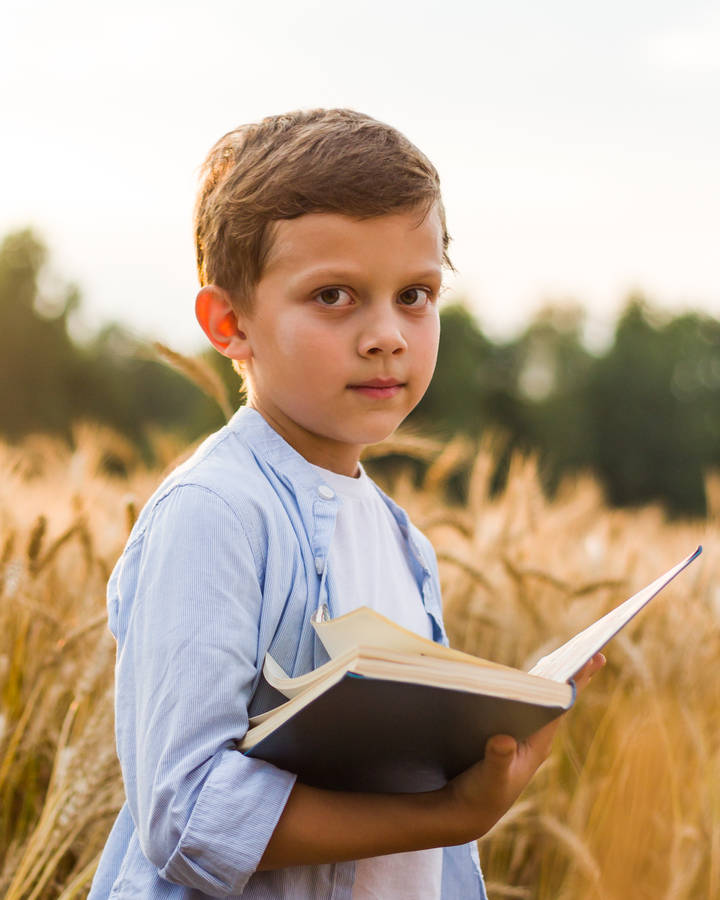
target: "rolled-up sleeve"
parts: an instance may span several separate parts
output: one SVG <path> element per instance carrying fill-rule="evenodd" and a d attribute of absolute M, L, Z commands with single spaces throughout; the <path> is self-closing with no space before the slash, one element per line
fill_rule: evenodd
<path fill-rule="evenodd" d="M 118 642 L 116 708 L 118 746 L 128 802 L 143 852 L 164 878 L 216 897 L 240 893 L 258 864 L 291 791 L 296 776 L 237 752 L 234 744 L 248 729 L 248 708 L 258 666 L 258 628 L 261 614 L 263 574 L 246 528 L 226 501 L 204 486 L 186 485 L 174 488 L 156 504 L 143 531 L 129 545 L 112 587 Z"/>

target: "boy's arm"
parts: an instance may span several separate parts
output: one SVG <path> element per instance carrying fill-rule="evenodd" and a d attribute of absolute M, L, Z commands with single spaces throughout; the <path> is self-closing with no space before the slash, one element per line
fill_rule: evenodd
<path fill-rule="evenodd" d="M 386 795 L 326 791 L 296 783 L 263 856 L 259 868 L 270 869 L 293 865 L 333 862 L 464 843 L 482 836 L 502 817 L 515 801 L 549 753 L 560 720 L 556 720 L 519 745 L 510 736 L 496 736 L 488 742 L 485 758 L 449 783 L 445 788 L 430 793 Z M 598 653 L 576 676 L 576 685 L 580 691 L 604 663 L 604 657 Z"/>
<path fill-rule="evenodd" d="M 232 509 L 212 491 L 198 485 L 177 486 L 155 504 L 144 529 L 126 549 L 109 585 L 109 609 L 118 642 L 116 674 L 116 732 L 126 794 L 141 850 L 163 878 L 211 896 L 239 895 L 256 868 L 296 780 L 292 774 L 236 751 L 235 742 L 248 727 L 247 709 L 255 682 L 263 599 L 252 543 Z"/>

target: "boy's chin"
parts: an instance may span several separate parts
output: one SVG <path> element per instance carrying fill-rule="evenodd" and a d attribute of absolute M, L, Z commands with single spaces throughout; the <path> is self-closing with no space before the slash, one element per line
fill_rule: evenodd
<path fill-rule="evenodd" d="M 391 437 L 397 429 L 403 420 L 402 419 L 389 423 L 378 423 L 373 426 L 357 430 L 348 442 L 362 447 L 377 444 Z"/>

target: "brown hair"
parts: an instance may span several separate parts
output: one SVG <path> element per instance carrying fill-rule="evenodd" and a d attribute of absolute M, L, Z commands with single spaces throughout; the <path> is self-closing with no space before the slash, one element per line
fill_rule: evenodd
<path fill-rule="evenodd" d="M 198 272 L 201 285 L 213 283 L 229 291 L 238 307 L 248 308 L 254 287 L 259 281 L 271 244 L 271 225 L 274 221 L 294 218 L 310 212 L 336 212 L 363 219 L 418 208 L 423 217 L 436 205 L 441 219 L 445 265 L 453 268 L 446 251 L 449 243 L 437 169 L 409 140 L 392 127 L 350 109 L 317 109 L 267 117 L 258 123 L 239 126 L 215 143 L 202 167 L 194 220 Z"/>

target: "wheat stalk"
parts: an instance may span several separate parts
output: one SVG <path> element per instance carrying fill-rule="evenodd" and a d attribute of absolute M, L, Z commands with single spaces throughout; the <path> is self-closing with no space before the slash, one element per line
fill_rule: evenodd
<path fill-rule="evenodd" d="M 447 629 L 462 649 L 499 662 L 521 666 L 546 644 L 550 649 L 702 542 L 707 545 L 702 560 L 683 582 L 663 593 L 607 650 L 608 664 L 566 718 L 554 751 L 522 798 L 479 845 L 491 896 L 540 900 L 650 900 L 715 900 L 720 891 L 720 681 L 712 677 L 720 652 L 720 516 L 716 502 L 706 523 L 668 522 L 657 507 L 631 511 L 608 509 L 596 484 L 586 477 L 564 485 L 552 500 L 542 494 L 534 461 L 516 457 L 505 491 L 492 492 L 500 438 L 466 450 L 414 432 L 402 432 L 366 452 L 368 467 L 392 455 L 391 479 L 383 484 L 434 539 L 441 570 Z M 19 447 L 0 446 L 0 575 L 3 593 L 0 609 L 0 895 L 19 900 L 72 900 L 84 896 L 123 793 L 112 733 L 112 640 L 105 628 L 105 580 L 143 503 L 159 479 L 161 470 L 147 473 L 109 431 L 88 426 L 74 430 L 74 449 L 38 435 Z M 447 482 L 460 471 L 469 473 L 468 501 L 452 504 L 443 499 Z M 101 462 L 115 453 L 126 461 L 127 476 L 110 478 Z M 177 443 L 155 435 L 163 464 L 177 454 Z M 425 484 L 417 487 L 417 470 L 424 472 Z"/>
<path fill-rule="evenodd" d="M 152 346 L 159 357 L 168 365 L 182 374 L 195 384 L 200 390 L 217 403 L 228 421 L 234 412 L 228 401 L 225 386 L 216 371 L 203 359 L 199 357 L 188 357 L 174 350 L 159 342 L 154 342 Z"/>

